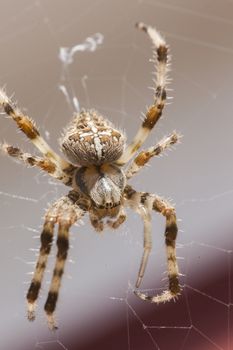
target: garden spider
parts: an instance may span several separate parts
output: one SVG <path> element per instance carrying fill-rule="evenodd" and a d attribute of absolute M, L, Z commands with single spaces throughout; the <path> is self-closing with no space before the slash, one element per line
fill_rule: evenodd
<path fill-rule="evenodd" d="M 1 149 L 7 154 L 31 166 L 36 166 L 71 188 L 70 192 L 52 204 L 46 212 L 44 225 L 41 235 L 41 247 L 35 270 L 27 295 L 28 319 L 34 320 L 36 304 L 52 243 L 55 224 L 58 224 L 56 261 L 45 307 L 49 328 L 56 329 L 54 314 L 69 246 L 69 231 L 71 226 L 80 219 L 88 211 L 90 220 L 96 231 L 102 231 L 106 225 L 116 229 L 126 220 L 125 207 L 130 207 L 140 215 L 144 224 L 144 248 L 135 288 L 135 294 L 141 299 L 156 303 L 168 301 L 178 296 L 181 289 L 178 279 L 178 269 L 175 248 L 177 232 L 176 214 L 174 208 L 165 200 L 155 195 L 143 192 L 137 192 L 126 182 L 131 178 L 154 156 L 156 156 L 179 140 L 179 136 L 174 132 L 163 139 L 156 145 L 138 154 L 127 169 L 123 171 L 123 166 L 128 163 L 145 141 L 154 126 L 160 118 L 165 104 L 168 67 L 168 47 L 164 40 L 156 30 L 140 22 L 136 26 L 148 34 L 155 49 L 156 78 L 154 92 L 154 102 L 148 109 L 142 124 L 132 142 L 125 148 L 125 135 L 94 110 L 83 110 L 74 116 L 73 120 L 68 126 L 61 140 L 62 150 L 69 161 L 65 160 L 53 151 L 41 136 L 33 121 L 18 109 L 2 89 L 0 92 L 0 104 L 6 113 L 16 122 L 18 127 L 42 153 L 42 157 L 33 156 L 7 144 L 2 144 Z M 169 285 L 167 290 L 158 295 L 150 296 L 138 291 L 142 281 L 152 247 L 151 216 L 152 209 L 160 213 L 166 218 L 165 240 L 166 248 Z"/>

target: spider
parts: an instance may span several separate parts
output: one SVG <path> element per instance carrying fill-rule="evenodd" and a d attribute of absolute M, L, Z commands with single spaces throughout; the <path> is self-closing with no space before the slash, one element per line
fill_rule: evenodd
<path fill-rule="evenodd" d="M 154 101 L 148 108 L 141 126 L 133 140 L 129 145 L 125 146 L 126 136 L 95 110 L 83 110 L 75 115 L 65 132 L 60 141 L 62 150 L 69 161 L 62 158 L 52 150 L 40 134 L 34 122 L 20 111 L 3 90 L 0 90 L 0 103 L 5 113 L 15 121 L 18 127 L 41 152 L 42 157 L 34 156 L 24 152 L 18 148 L 4 143 L 0 147 L 8 155 L 17 159 L 30 166 L 36 166 L 63 183 L 71 189 L 67 195 L 62 197 L 49 207 L 47 211 L 40 239 L 41 243 L 39 256 L 36 264 L 34 274 L 27 295 L 27 313 L 29 321 L 35 319 L 36 304 L 52 243 L 54 234 L 55 224 L 58 224 L 56 261 L 48 295 L 44 308 L 47 316 L 48 325 L 52 330 L 57 328 L 54 314 L 69 247 L 69 231 L 71 226 L 83 217 L 85 213 L 89 212 L 90 222 L 96 231 L 102 231 L 106 225 L 116 230 L 126 220 L 125 207 L 131 208 L 141 216 L 144 226 L 144 244 L 143 253 L 134 292 L 140 299 L 156 303 L 166 302 L 177 297 L 181 291 L 175 246 L 177 233 L 177 226 L 175 209 L 169 202 L 158 196 L 144 192 L 138 192 L 126 183 L 153 157 L 159 155 L 166 149 L 179 141 L 180 136 L 175 132 L 164 138 L 154 146 L 137 153 L 153 128 L 160 118 L 166 101 L 166 86 L 168 82 L 167 75 L 169 68 L 168 46 L 160 34 L 153 28 L 142 23 L 137 23 L 136 27 L 147 33 L 153 44 L 156 69 L 156 77 L 154 91 Z M 152 246 L 151 210 L 161 213 L 166 218 L 165 237 L 168 276 L 169 284 L 167 290 L 158 295 L 150 296 L 138 290 L 143 279 Z M 137 154 L 127 169 L 123 167 Z"/>

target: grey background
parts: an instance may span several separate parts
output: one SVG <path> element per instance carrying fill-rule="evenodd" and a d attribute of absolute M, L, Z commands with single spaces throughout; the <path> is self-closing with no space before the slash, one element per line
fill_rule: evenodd
<path fill-rule="evenodd" d="M 47 272 L 39 303 L 37 320 L 31 325 L 25 317 L 25 295 L 35 259 L 44 212 L 48 204 L 68 190 L 34 169 L 28 169 L 3 156 L 1 158 L 0 204 L 1 222 L 0 226 L 1 246 L 0 349 L 58 349 L 85 348 L 93 340 L 92 348 L 111 349 L 118 348 L 135 350 L 139 348 L 168 350 L 172 343 L 173 349 L 231 349 L 230 333 L 232 328 L 232 207 L 233 185 L 232 149 L 233 1 L 227 0 L 106 1 L 45 0 L 33 1 L 1 0 L 0 25 L 0 85 L 6 85 L 8 94 L 14 93 L 20 107 L 33 118 L 52 147 L 59 150 L 57 139 L 73 114 L 58 87 L 62 82 L 62 65 L 58 58 L 59 47 L 72 47 L 98 31 L 104 35 L 104 43 L 94 52 L 77 53 L 69 70 L 70 77 L 64 84 L 73 88 L 82 107 L 98 109 L 119 127 L 125 129 L 130 141 L 140 125 L 140 115 L 151 102 L 152 94 L 148 87 L 152 85 L 151 44 L 146 36 L 134 29 L 134 23 L 140 20 L 155 26 L 163 33 L 171 48 L 173 88 L 174 103 L 166 107 L 163 119 L 152 133 L 145 146 L 151 145 L 175 129 L 184 135 L 182 143 L 166 156 L 156 159 L 131 182 L 136 189 L 157 193 L 175 201 L 180 224 L 178 256 L 185 258 L 179 262 L 184 288 L 183 297 L 175 304 L 156 306 L 137 301 L 132 292 L 142 252 L 142 225 L 140 219 L 131 211 L 127 222 L 116 232 L 107 231 L 102 235 L 94 234 L 86 218 L 84 224 L 72 229 L 71 238 L 72 246 L 69 257 L 74 263 L 68 262 L 61 290 L 57 313 L 60 329 L 56 335 L 47 331 L 43 308 L 51 274 Z M 162 273 L 166 270 L 163 239 L 164 221 L 157 215 L 153 218 L 154 232 L 154 248 L 142 287 L 151 289 L 164 286 Z M 30 143 L 17 131 L 13 121 L 0 115 L 0 139 L 32 153 L 37 153 Z M 108 332 L 119 334 L 106 343 Z M 55 251 L 48 267 L 52 271 Z M 215 329 L 215 319 L 219 323 Z"/>

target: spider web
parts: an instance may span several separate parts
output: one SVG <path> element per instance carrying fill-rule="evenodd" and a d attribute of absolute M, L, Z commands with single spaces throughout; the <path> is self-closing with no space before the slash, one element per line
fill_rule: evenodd
<path fill-rule="evenodd" d="M 2 239 L 1 248 L 1 348 L 5 350 L 16 349 L 126 349 L 229 350 L 233 348 L 232 277 L 233 252 L 232 233 L 232 107 L 232 18 L 233 2 L 229 0 L 217 1 L 151 0 L 108 1 L 104 0 L 57 2 L 48 0 L 9 2 L 1 0 L 0 38 L 2 50 L 0 68 L 1 85 L 7 84 L 8 93 L 14 92 L 20 106 L 27 106 L 26 112 L 35 119 L 42 133 L 54 149 L 58 150 L 57 139 L 75 111 L 81 107 L 97 109 L 121 128 L 126 130 L 130 141 L 140 124 L 140 115 L 151 102 L 151 91 L 147 89 L 151 82 L 152 63 L 148 62 L 151 52 L 149 39 L 132 27 L 138 19 L 154 25 L 165 35 L 171 49 L 174 104 L 167 106 L 163 119 L 152 133 L 146 145 L 152 145 L 175 128 L 184 135 L 182 142 L 173 152 L 155 160 L 130 182 L 136 189 L 156 193 L 174 201 L 180 221 L 177 253 L 183 289 L 182 296 L 174 303 L 157 306 L 138 300 L 132 292 L 142 253 L 142 223 L 135 213 L 128 212 L 128 220 L 117 232 L 105 231 L 103 235 L 94 234 L 86 218 L 71 230 L 71 247 L 57 307 L 57 316 L 60 328 L 55 334 L 47 330 L 43 307 L 49 286 L 56 250 L 52 251 L 39 302 L 36 321 L 30 324 L 25 317 L 25 296 L 38 252 L 42 217 L 48 204 L 66 193 L 66 188 L 34 169 L 27 169 L 2 156 L 0 195 L 1 217 L 0 231 Z M 149 293 L 156 293 L 166 286 L 166 264 L 163 234 L 165 221 L 159 215 L 153 215 L 153 249 L 142 287 Z M 35 154 L 34 148 L 16 130 L 14 123 L 2 117 L 0 121 L 0 139 Z"/>

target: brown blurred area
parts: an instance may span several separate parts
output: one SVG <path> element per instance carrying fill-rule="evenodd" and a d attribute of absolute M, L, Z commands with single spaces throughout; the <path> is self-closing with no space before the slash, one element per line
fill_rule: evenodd
<path fill-rule="evenodd" d="M 195 350 L 214 350 L 218 348 L 225 349 L 231 349 L 233 328 L 232 323 L 228 324 L 227 318 L 230 308 L 223 308 L 221 304 L 216 305 L 216 301 L 200 294 L 193 290 L 186 288 L 184 294 L 176 304 L 176 306 L 167 304 L 162 307 L 151 307 L 146 309 L 141 305 L 138 311 L 139 314 L 135 316 L 134 309 L 127 305 L 126 318 L 124 323 L 120 317 L 115 319 L 112 314 L 113 321 L 111 325 L 108 324 L 106 330 L 104 323 L 98 326 L 99 330 L 99 334 L 93 337 L 91 335 L 82 342 L 81 343 L 74 325 L 70 325 L 70 330 L 63 341 L 67 348 L 71 350 L 77 349 L 84 350 L 98 349 L 125 350 L 132 349 L 136 350 L 171 349 L 178 350 L 182 349 Z M 222 295 L 224 295 L 226 286 L 224 276 L 225 272 L 223 269 L 222 273 L 208 280 L 208 283 L 199 284 L 198 287 L 203 292 L 216 290 Z M 56 342 L 49 345 L 48 349 L 53 350 L 58 349 L 59 344 Z M 192 315 L 191 319 L 187 322 L 189 311 Z"/>

